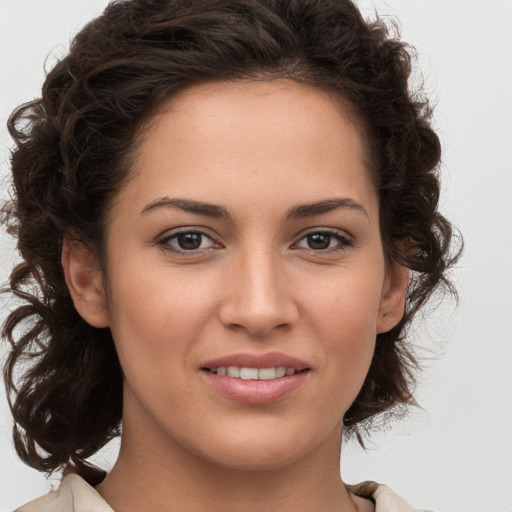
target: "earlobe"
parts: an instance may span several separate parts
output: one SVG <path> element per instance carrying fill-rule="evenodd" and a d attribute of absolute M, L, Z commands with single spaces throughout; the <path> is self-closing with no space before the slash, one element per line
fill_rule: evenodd
<path fill-rule="evenodd" d="M 66 283 L 76 309 L 85 321 L 94 327 L 102 328 L 108 326 L 109 322 L 102 274 L 93 250 L 82 242 L 69 240 L 64 240 L 61 259 Z"/>
<path fill-rule="evenodd" d="M 392 262 L 389 269 L 382 295 L 377 323 L 377 334 L 383 333 L 389 331 L 398 324 L 404 315 L 407 292 L 411 273 L 409 269 L 395 262 Z"/>

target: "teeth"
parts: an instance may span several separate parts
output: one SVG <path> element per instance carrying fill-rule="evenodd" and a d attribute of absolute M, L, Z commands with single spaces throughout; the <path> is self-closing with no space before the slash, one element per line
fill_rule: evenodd
<path fill-rule="evenodd" d="M 244 380 L 270 380 L 292 375 L 296 373 L 296 370 L 292 368 L 280 367 L 263 368 L 261 369 L 246 367 L 228 366 L 230 367 L 218 367 L 214 370 L 211 371 L 220 375 L 226 375 L 230 377 L 237 378 Z"/>
<path fill-rule="evenodd" d="M 261 380 L 268 380 L 275 379 L 276 377 L 276 369 L 274 368 L 263 368 L 265 369 L 260 369 L 258 372 L 258 379 Z"/>
<path fill-rule="evenodd" d="M 277 367 L 276 370 L 276 378 L 283 377 L 287 374 L 287 369 L 284 367 Z M 289 374 L 291 375 L 296 372 L 292 369 L 289 369 L 291 373 Z"/>
<path fill-rule="evenodd" d="M 251 368 L 243 367 L 241 368 L 240 369 L 240 378 L 244 380 L 257 380 L 258 378 L 258 369 L 254 368 Z"/>
<path fill-rule="evenodd" d="M 231 366 L 229 367 L 227 367 L 227 375 L 231 377 L 239 378 L 240 376 L 240 369 L 239 367 Z"/>

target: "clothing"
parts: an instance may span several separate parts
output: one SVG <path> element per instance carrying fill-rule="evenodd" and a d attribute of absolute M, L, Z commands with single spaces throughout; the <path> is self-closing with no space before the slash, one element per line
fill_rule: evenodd
<path fill-rule="evenodd" d="M 92 486 L 76 474 L 70 474 L 64 477 L 58 489 L 19 508 L 14 512 L 114 512 L 113 510 Z M 377 484 L 373 482 L 365 482 L 358 485 L 348 486 L 353 493 L 359 496 L 369 498 L 375 502 L 375 512 L 429 512 L 412 509 L 404 500 L 390 490 L 387 486 Z"/>
<path fill-rule="evenodd" d="M 425 509 L 414 509 L 402 498 L 391 490 L 388 486 L 371 481 L 367 481 L 360 484 L 348 486 L 349 490 L 354 494 L 358 496 L 371 499 L 375 504 L 375 512 L 433 512 Z"/>

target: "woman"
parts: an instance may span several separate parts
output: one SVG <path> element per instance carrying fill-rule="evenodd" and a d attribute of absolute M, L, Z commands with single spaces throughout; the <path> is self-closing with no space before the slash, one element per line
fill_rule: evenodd
<path fill-rule="evenodd" d="M 387 488 L 370 483 L 348 487 L 339 478 L 339 457 L 342 434 L 360 437 L 375 417 L 411 406 L 416 363 L 403 336 L 410 321 L 439 285 L 449 286 L 444 273 L 456 258 L 450 255 L 451 225 L 437 212 L 439 143 L 428 122 L 428 104 L 414 97 L 407 84 L 411 64 L 405 45 L 389 36 L 383 22 L 366 23 L 350 1 L 278 0 L 136 0 L 116 2 L 77 35 L 68 54 L 48 75 L 41 99 L 18 108 L 9 122 L 17 146 L 11 155 L 15 198 L 5 209 L 24 261 L 11 274 L 11 291 L 24 302 L 9 316 L 3 332 L 13 345 L 5 370 L 15 423 L 15 444 L 21 458 L 40 471 L 67 470 L 60 489 L 19 510 L 35 510 L 183 510 L 320 510 L 325 511 L 412 510 Z M 85 461 L 119 432 L 123 420 L 120 456 L 108 476 Z M 28 355 L 30 364 L 17 381 L 14 373 Z"/>

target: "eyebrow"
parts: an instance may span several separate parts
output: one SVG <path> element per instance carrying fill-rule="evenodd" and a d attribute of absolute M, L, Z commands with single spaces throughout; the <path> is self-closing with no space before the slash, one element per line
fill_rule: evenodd
<path fill-rule="evenodd" d="M 175 208 L 187 212 L 212 218 L 221 219 L 232 220 L 232 216 L 225 207 L 210 203 L 187 199 L 163 197 L 151 202 L 142 209 L 141 214 L 145 214 L 153 210 L 160 208 Z M 332 198 L 307 204 L 298 205 L 287 211 L 286 220 L 294 220 L 322 214 L 339 209 L 348 209 L 362 213 L 369 218 L 368 212 L 361 204 L 350 198 Z"/>
<path fill-rule="evenodd" d="M 183 211 L 192 213 L 213 218 L 224 219 L 230 220 L 232 217 L 225 207 L 205 202 L 178 198 L 162 197 L 150 203 L 143 208 L 141 214 L 145 214 L 151 211 L 162 207 L 179 209 Z"/>
<path fill-rule="evenodd" d="M 292 220 L 323 214 L 339 209 L 348 209 L 362 213 L 369 218 L 368 212 L 366 210 L 361 204 L 350 198 L 331 198 L 324 200 L 308 204 L 300 205 L 294 207 L 289 210 L 286 216 L 287 220 Z"/>

